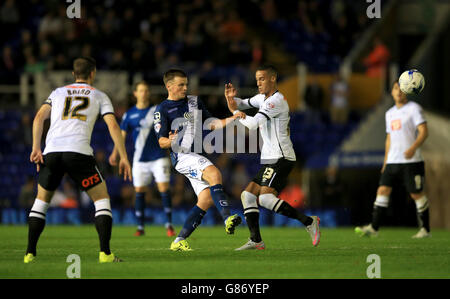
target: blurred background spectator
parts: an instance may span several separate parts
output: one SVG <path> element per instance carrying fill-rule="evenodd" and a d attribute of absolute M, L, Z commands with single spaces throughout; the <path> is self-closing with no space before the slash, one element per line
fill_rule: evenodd
<path fill-rule="evenodd" d="M 338 168 L 335 166 L 330 166 L 326 168 L 325 174 L 320 181 L 320 192 L 321 190 L 320 201 L 321 205 L 328 207 L 344 206 L 344 198 L 345 186 L 340 177 Z"/>
<path fill-rule="evenodd" d="M 348 102 L 349 88 L 348 84 L 344 78 L 338 73 L 337 73 L 334 80 L 331 85 L 331 98 L 330 113 L 331 119 L 333 123 L 343 125 L 347 123 L 348 115 L 349 111 Z"/>
<path fill-rule="evenodd" d="M 268 45 L 272 43 L 273 33 L 285 49 L 292 52 L 313 71 L 334 70 L 341 58 L 347 54 L 367 18 L 361 18 L 362 9 L 357 9 L 345 1 L 312 0 L 260 1 L 232 1 L 216 0 L 174 1 L 137 1 L 129 2 L 98 0 L 82 3 L 81 19 L 69 19 L 66 15 L 66 3 L 33 0 L 27 2 L 7 0 L 0 7 L 2 31 L 2 76 L 11 78 L 4 73 L 39 72 L 47 70 L 59 70 L 68 68 L 75 57 L 80 55 L 91 56 L 97 60 L 99 70 L 125 70 L 131 73 L 144 72 L 149 83 L 160 82 L 161 73 L 169 67 L 174 66 L 184 67 L 188 72 L 204 74 L 203 79 L 215 84 L 235 76 L 248 80 L 251 86 L 254 82 L 253 76 L 242 76 L 242 69 L 246 69 L 250 74 L 254 72 L 255 67 L 265 61 Z M 18 76 L 12 76 L 17 83 Z"/>
<path fill-rule="evenodd" d="M 19 207 L 26 210 L 31 209 L 32 206 L 34 202 L 36 195 L 37 188 L 34 177 L 32 176 L 28 176 L 25 183 L 21 188 L 20 193 L 18 199 Z"/>
<path fill-rule="evenodd" d="M 312 77 L 311 82 L 306 86 L 305 90 L 304 99 L 306 106 L 306 117 L 308 123 L 320 123 L 321 119 L 322 109 L 324 97 L 324 93 L 322 88 L 315 77 Z"/>
<path fill-rule="evenodd" d="M 366 68 L 366 75 L 370 77 L 380 77 L 386 75 L 387 67 L 390 56 L 390 52 L 383 42 L 379 37 L 375 37 L 373 43 L 373 48 L 371 52 L 363 59 L 363 63 Z"/>

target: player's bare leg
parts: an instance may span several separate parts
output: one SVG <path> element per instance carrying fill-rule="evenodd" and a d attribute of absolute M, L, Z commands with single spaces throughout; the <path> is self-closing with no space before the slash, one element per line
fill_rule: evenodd
<path fill-rule="evenodd" d="M 169 182 L 156 182 L 157 187 L 162 199 L 162 202 L 164 210 L 166 216 L 166 220 L 165 227 L 167 231 L 167 236 L 171 237 L 176 235 L 174 228 L 172 224 L 172 206 L 171 197 L 169 189 Z"/>
<path fill-rule="evenodd" d="M 54 191 L 50 191 L 45 189 L 38 184 L 38 192 L 34 203 L 31 209 L 28 220 L 28 241 L 26 253 L 24 259 L 24 263 L 29 263 L 33 261 L 36 255 L 36 251 L 37 243 L 41 234 L 45 227 L 46 219 L 46 215 L 52 196 L 53 198 Z"/>
<path fill-rule="evenodd" d="M 424 238 L 431 237 L 429 219 L 429 207 L 428 200 L 424 192 L 419 192 L 421 193 L 410 193 L 411 198 L 415 201 L 418 221 L 420 229 L 419 230 L 416 234 L 411 237 L 414 238 Z"/>

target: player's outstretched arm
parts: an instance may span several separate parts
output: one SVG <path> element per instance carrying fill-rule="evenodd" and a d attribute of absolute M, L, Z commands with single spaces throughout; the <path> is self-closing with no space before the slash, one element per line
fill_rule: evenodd
<path fill-rule="evenodd" d="M 236 110 L 235 111 L 234 115 L 228 118 L 222 119 L 216 119 L 212 121 L 211 122 L 209 125 L 209 129 L 214 130 L 221 129 L 223 128 L 234 121 L 236 119 L 242 119 L 246 118 L 246 114 L 243 112 Z"/>
<path fill-rule="evenodd" d="M 51 105 L 44 104 L 38 111 L 33 121 L 33 127 L 32 131 L 33 139 L 32 151 L 30 155 L 30 162 L 37 164 L 37 170 L 39 173 L 40 168 L 39 164 L 44 164 L 43 157 L 41 147 L 41 142 L 43 133 L 43 129 L 45 120 L 49 118 L 51 114 Z"/>
<path fill-rule="evenodd" d="M 124 180 L 132 180 L 131 168 L 130 164 L 128 160 L 124 139 L 121 133 L 121 130 L 113 114 L 104 114 L 104 120 L 107 124 L 110 135 L 113 140 L 115 147 L 116 147 L 120 157 L 119 166 L 119 174 L 124 176 Z"/>

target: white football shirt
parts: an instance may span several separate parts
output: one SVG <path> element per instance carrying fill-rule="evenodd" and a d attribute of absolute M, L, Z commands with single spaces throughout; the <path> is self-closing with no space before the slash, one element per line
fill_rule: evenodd
<path fill-rule="evenodd" d="M 112 104 L 108 96 L 104 93 L 85 83 L 75 83 L 55 89 L 50 95 L 44 104 L 51 105 L 50 127 L 46 139 L 46 145 L 43 154 L 54 152 L 75 152 L 87 155 L 93 155 L 93 150 L 90 143 L 93 128 L 99 114 L 103 116 L 109 113 L 115 113 Z"/>
<path fill-rule="evenodd" d="M 417 137 L 417 126 L 426 122 L 421 106 L 414 102 L 409 101 L 399 109 L 395 105 L 387 111 L 385 116 L 386 124 L 386 132 L 390 134 L 390 146 L 386 164 L 409 163 L 420 162 L 424 159 L 421 154 L 420 148 L 417 149 L 414 155 L 411 159 L 407 159 L 404 157 L 404 153 L 415 141 Z"/>
<path fill-rule="evenodd" d="M 268 120 L 259 126 L 263 144 L 261 151 L 261 164 L 273 163 L 280 158 L 284 158 L 291 161 L 295 161 L 296 157 L 292 142 L 290 138 L 289 120 L 290 120 L 288 103 L 281 92 L 277 91 L 266 99 L 264 94 L 259 94 L 249 99 L 242 100 L 237 98 L 238 108 L 241 109 L 256 108 L 260 109 L 254 118 L 264 117 Z"/>

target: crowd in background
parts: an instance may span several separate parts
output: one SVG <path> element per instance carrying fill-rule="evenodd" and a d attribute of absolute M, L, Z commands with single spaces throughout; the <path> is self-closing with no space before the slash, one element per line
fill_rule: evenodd
<path fill-rule="evenodd" d="M 0 3 L 0 20 L 2 31 L 0 38 L 1 59 L 0 64 L 0 84 L 18 84 L 22 73 L 32 73 L 56 70 L 71 70 L 73 58 L 80 56 L 91 56 L 96 58 L 98 70 L 126 70 L 131 76 L 139 71 L 150 84 L 161 84 L 161 74 L 169 68 L 175 66 L 184 68 L 188 74 L 195 73 L 199 76 L 201 85 L 216 85 L 223 79 L 237 76 L 242 84 L 254 85 L 254 69 L 267 60 L 267 43 L 283 48 L 288 46 L 271 26 L 283 19 L 297 26 L 295 30 L 312 39 L 319 37 L 328 41 L 325 53 L 342 59 L 348 52 L 363 28 L 367 27 L 367 18 L 363 18 L 359 8 L 347 0 L 255 0 L 251 1 L 203 0 L 139 0 L 133 1 L 99 0 L 81 1 L 81 19 L 68 19 L 66 9 L 69 4 L 63 1 L 48 1 L 32 0 L 27 1 L 7 0 Z M 226 193 L 238 203 L 241 191 L 254 175 L 245 164 L 227 154 L 221 154 L 210 158 L 221 169 Z M 187 203 L 191 204 L 195 197 L 187 181 L 183 176 L 173 172 L 171 188 L 174 207 Z M 55 204 L 68 207 L 89 204 L 74 188 L 70 180 L 65 180 L 58 192 Z M 124 207 L 133 207 L 134 191 L 131 184 L 123 184 L 111 200 Z M 228 115 L 225 103 L 220 97 L 212 95 L 205 98 L 208 108 L 214 116 L 222 118 Z M 98 150 L 95 155 L 99 167 L 107 178 L 117 176 L 116 170 L 107 163 L 108 151 Z M 30 202 L 35 186 L 31 176 L 23 184 L 17 206 L 25 208 Z M 284 197 L 293 200 L 298 207 L 302 206 L 304 197 L 299 183 L 292 183 Z M 31 144 L 31 125 L 32 113 L 24 113 L 20 127 L 25 133 L 24 146 L 28 149 Z M 310 108 L 320 110 L 322 101 L 320 93 L 313 87 L 306 100 Z M 333 88 L 341 95 L 339 106 L 347 108 L 346 96 L 349 88 L 343 83 L 336 83 Z M 151 204 L 160 205 L 158 193 L 154 191 L 146 200 Z M 320 113 L 312 118 L 320 122 Z M 287 28 L 284 33 L 292 32 L 292 28 Z M 130 97 L 129 106 L 134 105 Z"/>
<path fill-rule="evenodd" d="M 81 1 L 81 18 L 68 19 L 66 10 L 69 4 L 59 1 L 48 1 L 33 0 L 27 1 L 5 0 L 0 8 L 2 34 L 0 38 L 1 54 L 0 80 L 4 83 L 17 83 L 22 72 L 34 73 L 49 70 L 70 70 L 73 59 L 81 55 L 94 57 L 100 70 L 125 70 L 132 74 L 136 72 L 144 73 L 149 81 L 156 80 L 159 85 L 161 74 L 171 66 L 181 66 L 190 73 L 195 72 L 200 76 L 202 84 L 216 84 L 223 78 L 237 77 L 244 83 L 250 81 L 256 67 L 266 60 L 267 44 L 283 45 L 283 39 L 279 37 L 294 32 L 301 34 L 301 43 L 314 47 L 310 42 L 318 38 L 328 40 L 323 46 L 327 55 L 335 55 L 340 59 L 344 57 L 368 23 L 365 13 L 365 2 L 360 5 L 349 4 L 349 0 L 287 0 L 283 1 L 265 0 L 244 1 L 208 0 L 162 0 L 143 1 L 92 0 L 88 2 Z M 271 25 L 280 21 L 291 22 L 280 35 Z"/>

